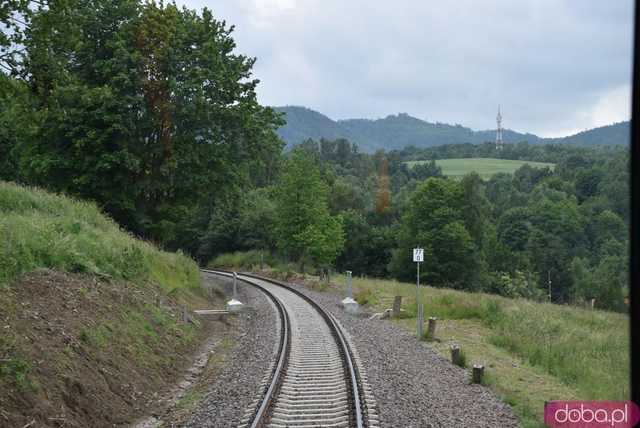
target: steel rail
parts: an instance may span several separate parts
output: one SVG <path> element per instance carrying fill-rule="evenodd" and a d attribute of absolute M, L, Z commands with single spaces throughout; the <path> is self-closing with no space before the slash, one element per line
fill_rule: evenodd
<path fill-rule="evenodd" d="M 291 330 L 289 316 L 282 302 L 273 294 L 259 285 L 239 278 L 238 279 L 257 287 L 273 301 L 278 311 L 282 328 L 281 327 L 280 341 L 277 354 L 278 361 L 271 375 L 271 380 L 258 408 L 255 413 L 251 424 L 251 428 L 257 428 L 265 426 L 268 420 L 270 408 L 283 380 L 286 364 L 289 356 L 291 344 L 290 332 Z M 232 272 L 221 270 L 209 270 L 201 269 L 203 272 L 220 275 L 227 277 L 233 277 Z"/>
<path fill-rule="evenodd" d="M 352 426 L 359 428 L 363 428 L 367 426 L 363 415 L 362 392 L 362 384 L 358 370 L 353 357 L 353 353 L 342 329 L 338 324 L 334 316 L 327 312 L 318 304 L 310 298 L 298 290 L 288 284 L 283 282 L 249 273 L 238 273 L 238 279 L 255 286 L 268 293 L 269 292 L 257 284 L 245 279 L 241 279 L 240 276 L 251 278 L 271 283 L 284 288 L 300 297 L 310 304 L 324 319 L 331 331 L 340 349 L 347 375 L 347 381 L 350 387 L 351 406 L 353 410 Z M 228 276 L 231 272 L 219 269 L 213 270 L 208 270 L 202 269 L 202 271 L 212 273 L 222 273 Z M 264 400 L 261 409 L 265 406 L 265 412 L 267 411 L 271 401 L 267 405 Z M 272 401 L 274 397 L 269 397 Z M 252 425 L 252 427 L 257 426 L 261 425 Z"/>

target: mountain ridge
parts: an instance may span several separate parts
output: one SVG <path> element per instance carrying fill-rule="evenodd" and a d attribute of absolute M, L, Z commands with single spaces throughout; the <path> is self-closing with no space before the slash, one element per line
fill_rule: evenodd
<path fill-rule="evenodd" d="M 277 130 L 278 134 L 286 143 L 286 150 L 307 139 L 330 139 L 345 138 L 357 144 L 363 152 L 373 152 L 379 149 L 391 150 L 414 146 L 422 148 L 445 144 L 464 143 L 480 144 L 495 139 L 495 130 L 476 130 L 457 124 L 453 125 L 439 122 L 433 123 L 416 118 L 406 113 L 391 114 L 379 119 L 366 119 L 362 118 L 334 120 L 321 113 L 303 106 L 281 106 L 272 108 L 283 114 L 287 123 Z M 502 132 L 505 143 L 514 143 L 525 141 L 534 144 L 545 144 L 549 143 L 570 144 L 586 146 L 603 145 L 629 145 L 629 120 L 584 131 L 564 137 L 554 138 L 544 138 L 531 133 L 523 133 L 507 129 Z"/>

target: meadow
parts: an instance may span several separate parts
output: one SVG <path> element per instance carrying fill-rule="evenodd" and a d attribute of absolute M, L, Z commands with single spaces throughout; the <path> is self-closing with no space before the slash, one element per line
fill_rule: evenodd
<path fill-rule="evenodd" d="M 450 345 L 456 342 L 463 351 L 469 367 L 475 363 L 484 363 L 487 376 L 487 384 L 511 405 L 525 427 L 543 427 L 543 407 L 545 401 L 577 399 L 582 400 L 625 400 L 629 398 L 629 318 L 625 314 L 518 299 L 511 299 L 483 293 L 472 293 L 424 286 L 421 290 L 421 300 L 425 306 L 425 319 L 432 316 L 438 319 L 435 339 L 429 342 L 446 358 L 450 358 Z M 415 332 L 416 326 L 416 285 L 393 281 L 362 278 L 353 278 L 354 296 L 362 304 L 369 305 L 369 310 L 381 311 L 391 307 L 394 295 L 403 296 L 404 315 L 394 321 Z M 345 284 L 343 276 L 334 278 L 336 283 Z"/>
<path fill-rule="evenodd" d="M 487 179 L 497 173 L 507 173 L 511 174 L 523 165 L 528 164 L 533 167 L 538 168 L 543 168 L 548 167 L 553 170 L 556 164 L 550 163 L 488 158 L 463 158 L 461 159 L 442 159 L 436 160 L 436 164 L 442 168 L 442 173 L 446 176 L 458 178 L 463 176 L 468 173 L 475 171 L 483 178 Z M 406 163 L 410 167 L 428 161 L 410 161 Z"/>

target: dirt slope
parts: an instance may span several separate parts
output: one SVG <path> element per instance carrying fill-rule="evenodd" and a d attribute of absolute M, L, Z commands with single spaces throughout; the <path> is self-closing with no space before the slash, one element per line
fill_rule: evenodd
<path fill-rule="evenodd" d="M 191 355 L 203 338 L 216 329 L 216 322 L 196 325 L 182 322 L 182 313 L 174 298 L 165 296 L 154 286 L 137 287 L 123 282 L 101 281 L 92 276 L 41 270 L 23 276 L 8 286 L 0 287 L 0 427 L 42 426 L 47 427 L 104 427 L 127 425 L 153 410 L 155 393 L 172 385 L 184 367 L 191 363 Z M 216 301 L 211 303 L 197 293 L 179 297 L 182 303 L 203 307 L 222 304 L 222 296 L 214 296 Z"/>

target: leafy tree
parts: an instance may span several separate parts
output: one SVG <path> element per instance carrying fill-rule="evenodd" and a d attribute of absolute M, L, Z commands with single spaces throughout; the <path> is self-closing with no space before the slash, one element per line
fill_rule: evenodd
<path fill-rule="evenodd" d="M 383 277 L 387 275 L 386 269 L 391 257 L 391 252 L 395 245 L 395 232 L 394 227 L 371 224 L 363 214 L 353 209 L 342 213 L 344 221 L 345 247 L 335 263 L 338 270 L 350 270 L 356 275 L 364 274 L 368 276 Z"/>
<path fill-rule="evenodd" d="M 235 44 L 231 36 L 232 28 L 215 19 L 206 8 L 201 14 L 169 4 L 124 0 L 119 2 L 71 0 L 53 3 L 34 14 L 25 44 L 25 80 L 37 101 L 43 117 L 32 143 L 22 148 L 20 155 L 20 171 L 26 181 L 85 198 L 97 200 L 114 218 L 134 232 L 172 246 L 182 239 L 185 214 L 194 215 L 200 205 L 208 203 L 211 188 L 224 192 L 232 183 L 249 182 L 248 166 L 256 166 L 256 159 L 269 159 L 282 148 L 274 130 L 281 122 L 275 112 L 256 103 L 255 87 L 259 81 L 250 78 L 254 59 L 233 53 Z"/>
<path fill-rule="evenodd" d="M 305 150 L 294 150 L 285 164 L 284 170 L 276 189 L 276 199 L 277 203 L 275 228 L 278 247 L 291 259 L 299 261 L 303 271 L 306 260 L 323 265 L 331 265 L 344 246 L 344 238 L 341 217 L 334 217 L 329 214 L 328 205 L 328 189 L 321 179 L 318 167 L 311 156 Z"/>
<path fill-rule="evenodd" d="M 430 161 L 417 164 L 413 166 L 410 170 L 413 176 L 416 180 L 421 181 L 425 180 L 431 177 L 442 177 L 442 171 L 440 167 L 436 163 L 434 159 L 431 159 Z"/>
<path fill-rule="evenodd" d="M 547 199 L 532 204 L 531 213 L 532 232 L 527 245 L 534 268 L 539 274 L 539 285 L 544 288 L 550 274 L 552 281 L 552 300 L 562 302 L 570 300 L 572 285 L 571 276 L 568 267 L 575 256 L 586 256 L 586 244 L 583 232 L 583 222 L 574 200 L 569 199 L 558 202 L 554 202 Z"/>
<path fill-rule="evenodd" d="M 611 208 L 617 214 L 628 224 L 630 216 L 630 179 L 629 156 L 626 152 L 614 157 L 606 163 L 604 176 L 599 184 L 599 193 L 608 199 Z"/>
<path fill-rule="evenodd" d="M 581 168 L 576 175 L 575 185 L 576 195 L 579 201 L 581 202 L 597 194 L 598 190 L 598 186 L 602 179 L 603 175 L 602 171 L 597 168 Z"/>
<path fill-rule="evenodd" d="M 462 218 L 463 197 L 464 193 L 462 186 L 458 182 L 436 178 L 430 178 L 417 188 L 403 217 L 399 241 L 399 247 L 393 254 L 390 268 L 395 275 L 403 279 L 412 279 L 413 265 L 410 258 L 412 248 L 422 246 L 425 250 L 425 262 L 421 271 L 421 277 L 432 285 L 439 286 L 449 286 L 457 288 L 473 288 L 478 261 L 474 249 L 473 239 L 465 227 Z"/>
<path fill-rule="evenodd" d="M 593 244 L 594 248 L 599 248 L 608 240 L 613 239 L 622 242 L 626 239 L 628 232 L 627 227 L 622 219 L 616 214 L 610 210 L 606 210 L 595 216 L 592 221 Z"/>
<path fill-rule="evenodd" d="M 500 217 L 497 231 L 500 242 L 507 246 L 513 251 L 524 251 L 531 231 L 530 212 L 525 208 L 514 208 L 507 211 Z"/>
<path fill-rule="evenodd" d="M 478 249 L 482 247 L 482 242 L 484 234 L 484 229 L 488 222 L 491 209 L 490 204 L 485 196 L 485 187 L 483 181 L 477 173 L 473 172 L 464 176 L 461 181 L 461 185 L 463 189 L 463 199 L 462 214 L 465 226 L 472 237 Z"/>
<path fill-rule="evenodd" d="M 571 274 L 573 286 L 573 300 L 588 303 L 591 299 L 595 297 L 597 293 L 592 270 L 587 259 L 578 257 L 575 257 L 571 262 L 569 267 Z"/>
<path fill-rule="evenodd" d="M 365 199 L 366 195 L 362 188 L 358 186 L 357 180 L 352 180 L 356 177 L 349 176 L 347 177 L 339 177 L 333 182 L 329 196 L 329 204 L 331 211 L 335 213 L 351 209 L 363 212 L 365 208 L 366 201 Z"/>
<path fill-rule="evenodd" d="M 628 282 L 628 266 L 625 258 L 618 256 L 607 256 L 598 265 L 594 271 L 593 276 L 596 303 L 597 307 L 621 311 L 625 309 L 624 299 Z"/>

